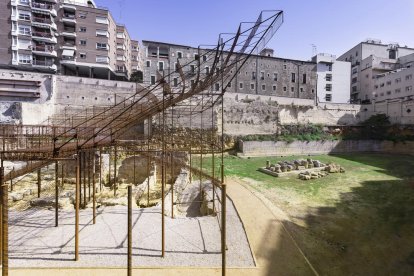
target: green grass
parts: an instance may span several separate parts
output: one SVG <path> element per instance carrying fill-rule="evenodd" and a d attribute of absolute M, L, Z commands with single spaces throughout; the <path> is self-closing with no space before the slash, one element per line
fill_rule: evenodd
<path fill-rule="evenodd" d="M 228 155 L 224 160 L 226 177 L 238 177 L 244 179 L 255 189 L 262 193 L 272 202 L 292 217 L 286 224 L 302 249 L 322 275 L 412 275 L 414 270 L 414 189 L 414 157 L 399 155 L 371 154 L 352 154 L 334 156 L 314 156 L 310 157 L 325 163 L 335 162 L 347 169 L 345 174 L 331 174 L 323 178 L 307 181 L 302 181 L 295 177 L 273 177 L 257 171 L 259 167 L 265 166 L 267 159 L 274 163 L 280 160 L 291 160 L 305 157 L 296 156 L 280 158 L 267 157 L 244 159 Z M 203 158 L 203 166 L 206 171 L 211 170 L 211 157 Z M 218 173 L 220 162 L 218 158 L 215 163 Z"/>

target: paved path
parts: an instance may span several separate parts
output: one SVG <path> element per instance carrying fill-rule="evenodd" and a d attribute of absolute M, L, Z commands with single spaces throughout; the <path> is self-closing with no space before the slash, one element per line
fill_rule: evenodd
<path fill-rule="evenodd" d="M 234 203 L 242 220 L 254 254 L 256 259 L 257 267 L 249 268 L 228 268 L 227 275 L 243 276 L 260 275 L 266 276 L 281 275 L 314 275 L 316 274 L 286 230 L 285 230 L 281 221 L 286 218 L 283 213 L 270 204 L 261 196 L 256 194 L 244 186 L 248 185 L 241 180 L 232 178 L 227 180 L 228 186 L 228 194 Z M 101 276 L 112 275 L 122 275 L 126 274 L 126 269 L 69 269 L 64 271 L 47 269 L 47 270 L 23 270 L 13 270 L 11 275 L 33 275 L 37 276 L 60 275 L 97 275 Z M 191 268 L 166 267 L 162 268 L 141 268 L 134 271 L 134 275 L 220 275 L 221 271 L 217 268 Z"/>

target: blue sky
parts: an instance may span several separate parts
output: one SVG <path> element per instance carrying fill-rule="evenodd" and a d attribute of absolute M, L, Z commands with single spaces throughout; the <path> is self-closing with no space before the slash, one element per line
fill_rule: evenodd
<path fill-rule="evenodd" d="M 145 0 L 95 0 L 97 5 L 108 7 L 117 21 L 126 25 L 132 37 L 139 40 L 153 40 L 194 46 L 215 43 L 220 32 L 235 32 L 240 21 L 255 21 L 261 10 L 279 9 L 284 11 L 285 21 L 268 46 L 275 50 L 276 56 L 297 59 L 309 60 L 312 54 L 312 44 L 317 45 L 317 51 L 339 55 L 358 43 L 368 38 L 380 39 L 383 43 L 395 42 L 414 47 L 414 0 Z"/>

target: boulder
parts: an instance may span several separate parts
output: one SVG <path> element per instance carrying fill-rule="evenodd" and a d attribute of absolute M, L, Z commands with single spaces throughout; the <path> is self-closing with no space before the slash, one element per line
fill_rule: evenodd
<path fill-rule="evenodd" d="M 313 160 L 313 165 L 316 169 L 317 168 L 321 167 L 321 162 L 318 160 Z"/>
<path fill-rule="evenodd" d="M 24 197 L 25 196 L 21 193 L 14 192 L 9 194 L 9 198 L 14 202 L 22 200 Z"/>

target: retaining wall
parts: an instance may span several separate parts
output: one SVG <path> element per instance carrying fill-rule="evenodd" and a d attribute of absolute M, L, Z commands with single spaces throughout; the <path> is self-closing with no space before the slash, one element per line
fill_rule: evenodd
<path fill-rule="evenodd" d="M 402 154 L 409 154 L 414 155 L 414 142 L 397 143 L 390 141 L 366 140 L 344 140 L 340 141 L 315 141 L 307 142 L 297 141 L 289 143 L 280 141 L 276 142 L 270 141 L 239 141 L 239 156 L 277 156 L 300 155 L 312 155 L 336 153 L 367 152 Z"/>

